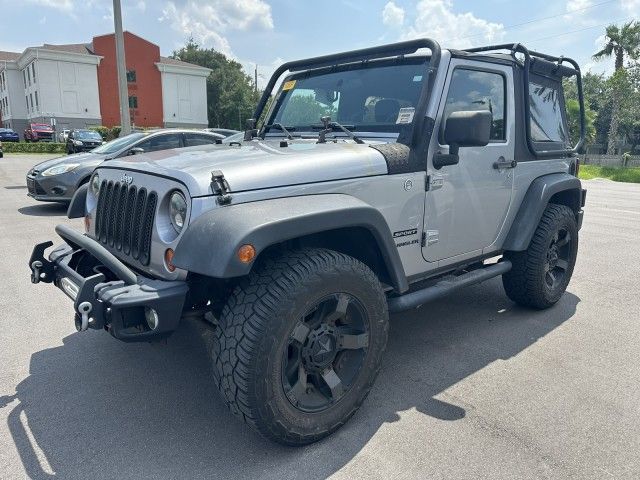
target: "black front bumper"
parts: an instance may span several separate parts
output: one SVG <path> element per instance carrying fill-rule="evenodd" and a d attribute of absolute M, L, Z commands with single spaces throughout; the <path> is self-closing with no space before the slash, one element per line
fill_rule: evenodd
<path fill-rule="evenodd" d="M 53 242 L 44 242 L 35 246 L 29 263 L 32 283 L 53 283 L 74 301 L 75 322 L 77 330 L 96 329 L 106 329 L 116 338 L 127 342 L 148 341 L 166 337 L 176 329 L 182 316 L 188 285 L 183 281 L 163 281 L 137 275 L 96 241 L 66 226 L 58 225 L 56 231 L 66 243 L 54 249 L 47 260 L 44 255 L 45 250 L 51 246 Z M 151 330 L 147 323 L 146 316 L 152 309 L 157 316 L 157 326 Z"/>

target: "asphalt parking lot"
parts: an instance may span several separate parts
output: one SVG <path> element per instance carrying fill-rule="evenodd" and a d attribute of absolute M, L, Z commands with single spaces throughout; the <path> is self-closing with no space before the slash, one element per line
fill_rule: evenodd
<path fill-rule="evenodd" d="M 4 252 L 0 277 L 0 478 L 271 478 L 275 479 L 370 478 L 640 478 L 640 306 L 640 186 L 597 180 L 585 182 L 589 192 L 577 266 L 568 291 L 556 307 L 542 313 L 518 308 L 505 297 L 499 280 L 492 280 L 412 312 L 393 317 L 385 365 L 368 400 L 344 429 L 318 444 L 299 449 L 277 446 L 257 436 L 227 411 L 210 381 L 207 359 L 197 323 L 187 323 L 164 345 L 126 345 L 101 332 L 75 333 L 70 302 L 62 293 L 47 285 L 30 285 L 27 261 L 34 243 L 54 238 L 54 224 L 67 223 L 82 229 L 80 221 L 66 220 L 64 207 L 36 202 L 26 196 L 24 173 L 44 156 L 6 155 L 0 162 L 0 244 Z"/>

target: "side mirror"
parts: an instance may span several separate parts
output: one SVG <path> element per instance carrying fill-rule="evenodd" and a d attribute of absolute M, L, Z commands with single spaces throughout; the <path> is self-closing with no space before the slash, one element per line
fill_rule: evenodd
<path fill-rule="evenodd" d="M 432 163 L 437 170 L 443 166 L 457 164 L 459 160 L 458 152 L 460 147 L 486 146 L 489 142 L 492 122 L 492 113 L 486 109 L 479 111 L 460 111 L 452 112 L 446 120 L 444 134 L 444 142 L 450 146 L 448 154 L 435 154 Z"/>
<path fill-rule="evenodd" d="M 128 155 L 136 155 L 144 153 L 145 151 L 143 148 L 139 147 L 133 147 L 135 148 L 131 148 L 128 152 Z"/>

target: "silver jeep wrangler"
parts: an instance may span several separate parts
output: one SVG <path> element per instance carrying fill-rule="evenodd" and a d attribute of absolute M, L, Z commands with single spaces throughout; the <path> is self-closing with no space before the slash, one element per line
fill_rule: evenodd
<path fill-rule="evenodd" d="M 563 295 L 574 269 L 585 196 L 579 179 L 576 153 L 585 139 L 581 75 L 577 62 L 527 50 L 520 44 L 497 45 L 467 50 L 442 50 L 434 40 L 422 39 L 286 63 L 276 70 L 261 99 L 241 142 L 151 153 L 103 163 L 73 199 L 67 215 L 85 220 L 84 235 L 60 224 L 55 230 L 65 242 L 44 256 L 52 241 L 35 246 L 29 263 L 33 282 L 53 283 L 73 300 L 77 330 L 102 329 L 125 342 L 150 341 L 168 336 L 187 315 L 207 320 L 214 379 L 231 411 L 268 438 L 295 446 L 316 441 L 340 428 L 364 401 L 380 368 L 387 338 L 389 313 L 411 309 L 462 287 L 500 275 L 509 299 L 536 309 L 552 307 Z M 581 108 L 581 132 L 570 132 L 579 141 L 570 145 L 561 80 L 575 75 Z"/>

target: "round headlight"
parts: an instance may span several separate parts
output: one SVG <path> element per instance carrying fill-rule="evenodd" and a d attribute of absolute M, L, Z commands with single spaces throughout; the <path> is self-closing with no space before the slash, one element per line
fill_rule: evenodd
<path fill-rule="evenodd" d="M 96 172 L 91 179 L 90 187 L 91 191 L 95 197 L 98 197 L 100 188 L 100 179 L 98 174 Z"/>
<path fill-rule="evenodd" d="M 184 226 L 185 221 L 187 212 L 187 204 L 184 195 L 178 191 L 174 191 L 170 197 L 169 210 L 169 214 L 171 223 L 175 230 L 179 233 Z"/>

